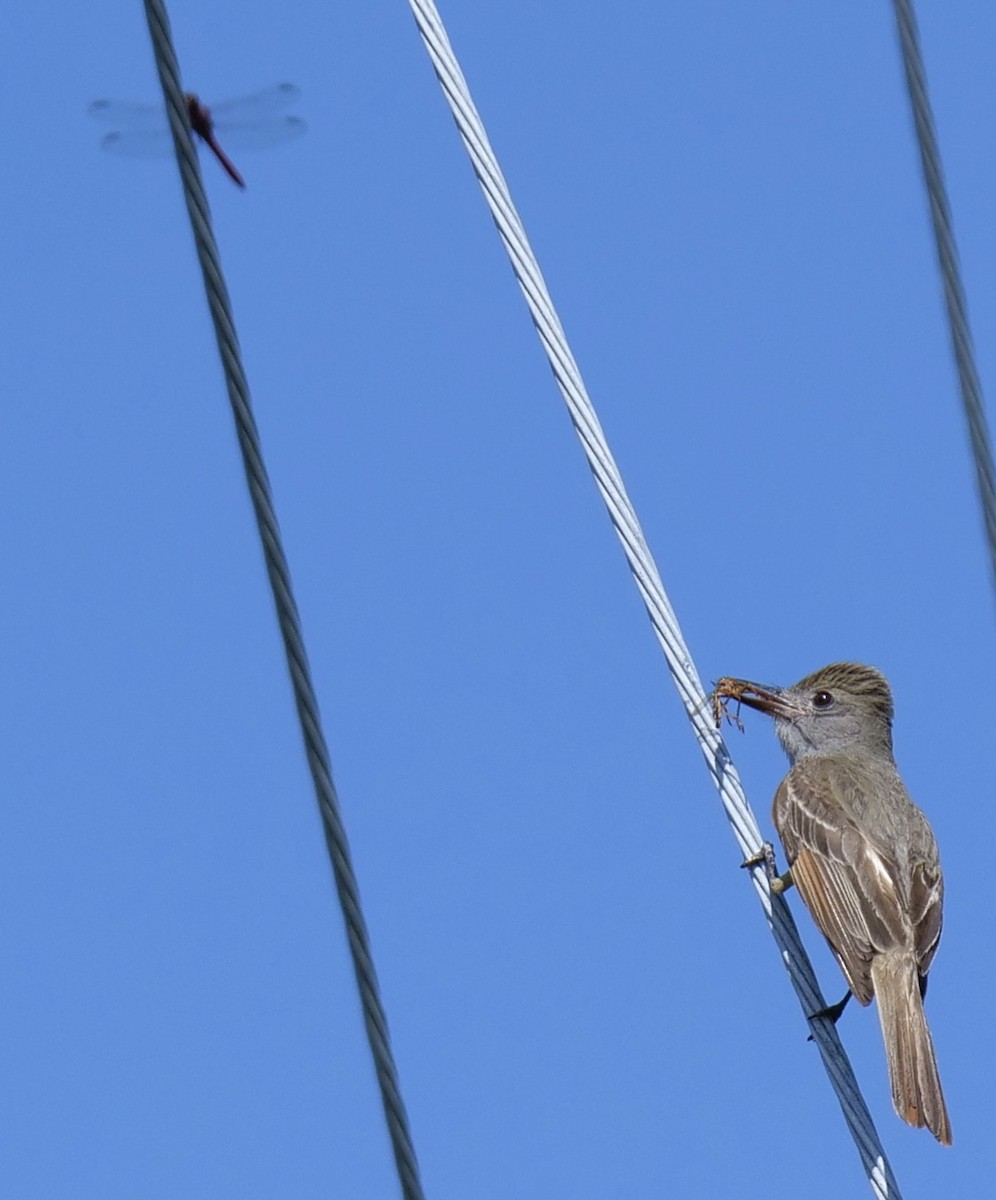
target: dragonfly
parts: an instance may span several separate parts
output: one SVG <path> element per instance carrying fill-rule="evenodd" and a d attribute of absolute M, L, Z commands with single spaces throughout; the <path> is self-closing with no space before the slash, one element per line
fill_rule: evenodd
<path fill-rule="evenodd" d="M 244 179 L 220 144 L 218 134 L 232 150 L 261 149 L 288 141 L 302 134 L 306 128 L 305 122 L 296 116 L 282 115 L 279 111 L 299 98 L 299 89 L 292 84 L 283 83 L 254 93 L 207 107 L 194 92 L 184 96 L 189 125 L 194 134 L 208 148 L 231 179 L 242 189 L 246 186 Z M 161 106 L 98 100 L 90 104 L 89 111 L 94 118 L 119 127 L 102 138 L 100 146 L 109 152 L 127 157 L 153 158 L 166 156 L 173 151 L 172 137 Z"/>

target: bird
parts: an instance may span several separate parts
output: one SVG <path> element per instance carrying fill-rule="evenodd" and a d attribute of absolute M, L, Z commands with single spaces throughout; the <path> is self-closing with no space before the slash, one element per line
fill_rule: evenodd
<path fill-rule="evenodd" d="M 888 1066 L 893 1104 L 898 1115 L 911 1126 L 928 1128 L 942 1145 L 951 1145 L 952 1133 L 922 999 L 942 929 L 943 880 L 937 843 L 927 819 L 911 799 L 895 765 L 892 740 L 893 698 L 886 678 L 873 667 L 851 662 L 834 662 L 785 689 L 727 677 L 717 682 L 713 697 L 718 720 L 729 698 L 771 716 L 791 767 L 775 793 L 772 816 L 790 867 L 775 890 L 794 884 L 841 967 L 851 992 L 864 1007 L 876 998 Z"/>

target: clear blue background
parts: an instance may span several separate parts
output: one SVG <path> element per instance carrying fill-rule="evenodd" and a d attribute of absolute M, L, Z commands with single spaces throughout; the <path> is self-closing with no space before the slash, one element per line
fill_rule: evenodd
<path fill-rule="evenodd" d="M 247 192 L 203 162 L 429 1198 L 463 1200 L 804 1194 L 812 1200 L 868 1195 L 859 1164 L 564 411 L 406 6 L 176 2 L 170 10 L 185 83 L 210 100 L 294 80 L 308 137 L 238 161 Z M 85 107 L 92 98 L 158 99 L 141 5 L 9 6 L 0 53 L 7 113 L 2 197 L 3 799 L 0 818 L 0 1192 L 33 1197 L 395 1197 L 396 1183 L 175 166 L 104 156 Z M 948 880 L 946 927 L 928 1003 L 956 1137 L 949 1151 L 892 1115 L 875 1011 L 849 1010 L 841 1029 L 907 1198 L 985 1196 L 994 1174 L 994 601 L 889 4 L 617 4 L 450 1 L 442 11 L 701 671 L 788 683 L 834 658 L 874 662 L 894 683 L 898 762 L 938 833 Z M 996 7 L 922 3 L 922 32 L 984 379 L 996 388 Z M 752 713 L 730 743 L 763 827 L 784 763 L 767 721 Z M 839 974 L 796 899 L 791 900 L 830 997 L 843 989 Z"/>

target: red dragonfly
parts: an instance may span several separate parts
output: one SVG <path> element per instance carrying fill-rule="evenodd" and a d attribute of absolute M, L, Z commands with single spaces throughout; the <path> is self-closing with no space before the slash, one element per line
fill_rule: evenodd
<path fill-rule="evenodd" d="M 282 143 L 302 134 L 306 128 L 305 122 L 295 116 L 279 115 L 279 110 L 297 99 L 300 91 L 292 84 L 284 83 L 247 96 L 208 107 L 192 92 L 185 95 L 188 120 L 192 131 L 211 151 L 227 174 L 238 186 L 245 188 L 245 181 L 219 143 L 216 131 L 232 149 L 258 149 Z M 120 130 L 107 134 L 101 141 L 102 147 L 110 152 L 130 157 L 161 157 L 173 152 L 173 143 L 162 107 L 97 100 L 88 107 L 91 115 L 100 120 L 120 126 Z"/>

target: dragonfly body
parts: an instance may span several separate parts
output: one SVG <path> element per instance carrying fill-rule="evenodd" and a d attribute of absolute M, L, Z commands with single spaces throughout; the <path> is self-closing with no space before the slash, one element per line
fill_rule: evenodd
<path fill-rule="evenodd" d="M 195 93 L 186 93 L 185 98 L 190 126 L 193 132 L 208 146 L 231 179 L 240 187 L 244 189 L 246 185 L 242 176 L 220 146 L 214 132 L 214 124 L 210 109 L 200 101 Z"/>

